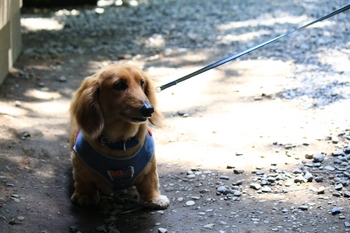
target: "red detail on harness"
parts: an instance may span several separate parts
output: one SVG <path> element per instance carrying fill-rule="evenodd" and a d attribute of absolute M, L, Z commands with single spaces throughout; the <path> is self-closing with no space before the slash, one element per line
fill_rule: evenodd
<path fill-rule="evenodd" d="M 116 171 L 108 171 L 110 176 L 114 177 L 123 176 L 123 171 L 122 170 L 118 170 Z"/>
<path fill-rule="evenodd" d="M 75 143 L 78 137 L 80 130 L 79 129 L 77 130 L 76 131 L 74 139 L 74 143 Z"/>
<path fill-rule="evenodd" d="M 150 136 L 154 136 L 153 135 L 152 131 L 150 127 L 146 128 L 148 129 L 148 132 Z"/>

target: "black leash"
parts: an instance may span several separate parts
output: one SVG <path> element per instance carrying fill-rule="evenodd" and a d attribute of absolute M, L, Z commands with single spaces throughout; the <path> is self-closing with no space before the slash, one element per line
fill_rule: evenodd
<path fill-rule="evenodd" d="M 297 31 L 324 20 L 345 11 L 349 9 L 350 9 L 350 2 L 349 4 L 342 7 L 330 13 L 311 22 L 295 29 L 288 32 L 277 37 L 267 41 L 258 45 L 243 51 L 229 56 L 202 68 L 194 72 L 173 81 L 158 87 L 157 88 L 157 92 L 159 92 L 167 88 L 175 85 L 181 82 L 200 74 L 229 62 L 251 52 L 271 43 L 272 43 Z"/>

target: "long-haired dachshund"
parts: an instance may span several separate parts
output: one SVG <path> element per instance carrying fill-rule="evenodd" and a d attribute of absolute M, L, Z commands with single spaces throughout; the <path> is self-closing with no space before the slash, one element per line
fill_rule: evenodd
<path fill-rule="evenodd" d="M 142 71 L 136 67 L 128 64 L 113 64 L 102 69 L 92 76 L 86 78 L 75 94 L 70 107 L 71 125 L 70 145 L 72 149 L 71 156 L 73 167 L 73 176 L 75 183 L 75 191 L 70 200 L 81 205 L 97 204 L 100 198 L 99 190 L 106 194 L 110 194 L 113 190 L 124 189 L 135 185 L 141 199 L 147 207 L 158 209 L 165 209 L 170 205 L 167 196 L 160 195 L 156 161 L 152 133 L 148 125 L 148 121 L 157 126 L 161 125 L 163 117 L 157 106 L 155 89 L 149 77 Z"/>

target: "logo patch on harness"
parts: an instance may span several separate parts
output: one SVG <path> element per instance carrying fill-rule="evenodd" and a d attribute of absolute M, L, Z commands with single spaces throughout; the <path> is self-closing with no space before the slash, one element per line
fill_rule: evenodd
<path fill-rule="evenodd" d="M 112 181 L 123 181 L 123 180 L 132 178 L 134 174 L 134 167 L 130 166 L 124 169 L 116 170 L 107 170 L 108 175 Z"/>

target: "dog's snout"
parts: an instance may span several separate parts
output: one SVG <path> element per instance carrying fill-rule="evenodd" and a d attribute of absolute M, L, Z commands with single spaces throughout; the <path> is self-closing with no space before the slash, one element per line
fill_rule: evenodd
<path fill-rule="evenodd" d="M 147 101 L 143 101 L 143 105 L 141 109 L 141 112 L 142 116 L 147 117 L 151 117 L 154 112 L 154 107 Z"/>

